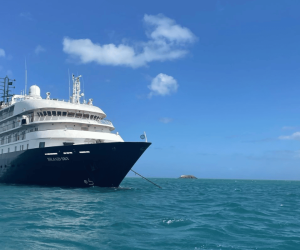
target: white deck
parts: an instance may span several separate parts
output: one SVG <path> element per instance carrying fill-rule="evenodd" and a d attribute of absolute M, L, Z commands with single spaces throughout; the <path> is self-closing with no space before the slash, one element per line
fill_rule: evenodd
<path fill-rule="evenodd" d="M 105 120 L 106 114 L 98 107 L 92 105 L 92 101 L 90 98 L 89 103 L 80 103 L 80 81 L 79 83 L 79 92 L 75 93 L 69 102 L 61 101 L 54 99 L 50 100 L 50 92 L 45 100 L 41 98 L 39 88 L 35 85 L 30 88 L 29 95 L 23 96 L 21 95 L 13 97 L 11 102 L 2 104 L 0 111 L 0 154 L 17 151 L 41 147 L 45 147 L 62 146 L 67 143 L 80 144 L 119 142 L 123 142 L 122 136 L 111 132 L 115 129 L 111 121 Z M 76 86 L 78 90 L 78 81 Z"/>

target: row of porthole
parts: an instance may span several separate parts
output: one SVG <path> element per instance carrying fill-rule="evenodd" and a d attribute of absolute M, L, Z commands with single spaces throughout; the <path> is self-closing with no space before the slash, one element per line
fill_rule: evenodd
<path fill-rule="evenodd" d="M 45 153 L 45 155 L 59 155 L 57 154 L 59 153 L 61 152 L 59 150 L 58 153 L 56 153 L 57 152 L 53 153 L 49 152 L 50 153 Z M 63 154 L 71 154 L 76 153 L 76 150 L 73 150 L 73 152 L 71 151 L 67 152 L 63 152 Z M 79 151 L 80 154 L 86 153 L 90 153 L 90 151 Z"/>
<path fill-rule="evenodd" d="M 60 154 L 60 150 L 58 153 L 45 153 L 45 155 L 58 155 L 59 152 Z M 74 150 L 72 151 L 74 152 L 67 152 L 63 152 L 63 154 L 72 154 L 77 152 Z M 79 151 L 79 153 L 90 153 L 90 151 Z M 112 151 L 116 151 L 116 148 L 114 147 L 112 147 Z M 144 150 L 142 147 L 141 150 Z"/>

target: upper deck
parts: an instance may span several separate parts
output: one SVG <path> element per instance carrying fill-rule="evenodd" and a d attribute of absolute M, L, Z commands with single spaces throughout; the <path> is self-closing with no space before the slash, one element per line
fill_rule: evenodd
<path fill-rule="evenodd" d="M 4 101 L 0 103 L 0 122 L 14 116 L 29 114 L 34 113 L 34 116 L 43 116 L 43 112 L 47 116 L 46 112 L 54 112 L 58 111 L 65 112 L 74 113 L 74 117 L 79 117 L 75 114 L 81 114 L 87 116 L 97 117 L 95 120 L 105 119 L 106 115 L 99 107 L 93 106 L 93 99 L 89 99 L 88 103 L 87 101 L 80 102 L 80 100 L 84 95 L 80 89 L 80 76 L 76 77 L 75 78 L 73 74 L 73 94 L 68 101 L 61 100 L 57 99 L 50 99 L 50 92 L 46 93 L 47 97 L 43 100 L 40 94 L 40 88 L 36 85 L 31 86 L 29 90 L 29 95 L 12 95 L 11 101 L 7 98 L 3 97 Z M 70 115 L 67 116 L 71 117 Z"/>
<path fill-rule="evenodd" d="M 111 133 L 115 128 L 111 122 L 104 119 L 107 115 L 98 107 L 93 105 L 93 100 L 89 98 L 88 102 L 79 100 L 85 95 L 80 93 L 80 82 L 78 77 L 73 77 L 73 94 L 68 101 L 55 99 L 51 99 L 49 91 L 46 93 L 47 97 L 43 99 L 40 94 L 40 88 L 35 85 L 31 86 L 28 95 L 11 95 L 10 99 L 8 94 L 3 96 L 3 100 L 0 104 L 0 153 L 8 153 L 12 150 L 17 151 L 18 149 L 23 150 L 24 148 L 29 149 L 40 147 L 50 147 L 62 145 L 76 144 L 84 144 L 114 142 L 124 142 L 119 133 Z"/>
<path fill-rule="evenodd" d="M 94 114 L 98 114 L 101 118 L 105 118 L 106 114 L 98 107 L 89 104 L 79 103 L 73 103 L 69 102 L 61 101 L 57 99 L 38 99 L 26 98 L 18 100 L 14 103 L 13 114 L 12 113 L 13 116 L 21 114 L 25 112 L 27 113 L 30 111 L 41 111 L 49 109 L 52 110 L 73 110 L 75 113 L 78 112 Z M 0 121 L 2 117 L 1 112 L 5 112 L 5 110 L 1 111 L 0 110 Z M 9 109 L 9 106 L 8 108 L 5 109 Z"/>

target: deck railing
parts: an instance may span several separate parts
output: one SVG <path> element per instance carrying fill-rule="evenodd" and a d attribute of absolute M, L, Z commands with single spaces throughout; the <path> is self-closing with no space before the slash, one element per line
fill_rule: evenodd
<path fill-rule="evenodd" d="M 69 100 L 54 98 L 48 100 L 62 102 L 73 104 L 76 104 L 74 103 L 73 103 Z M 14 99 L 14 103 L 23 101 L 27 99 L 28 98 L 24 98 L 25 97 L 21 98 L 18 98 Z M 3 107 L 8 107 L 13 104 L 12 103 L 11 101 L 9 102 L 8 102 L 4 104 L 3 103 Z M 83 101 L 84 102 L 82 102 L 78 104 L 85 105 L 92 105 L 88 103 Z M 44 99 L 42 100 L 46 100 L 48 99 Z"/>
<path fill-rule="evenodd" d="M 109 125 L 113 126 L 112 122 L 106 119 L 96 120 L 94 120 L 82 117 L 78 117 L 60 116 L 34 116 L 33 119 L 32 118 L 30 122 L 41 121 L 55 121 L 59 120 L 64 121 L 93 121 L 98 123 L 99 124 Z"/>
<path fill-rule="evenodd" d="M 29 117 L 29 124 L 33 122 L 44 121 L 57 121 L 57 120 L 69 122 L 87 121 L 90 119 L 79 118 L 75 117 L 61 116 L 44 116 L 42 117 L 36 116 L 32 117 Z M 0 133 L 3 132 L 10 130 L 14 128 L 18 128 L 22 126 L 20 123 L 15 120 L 14 121 L 10 121 L 2 125 L 0 125 Z M 96 121 L 97 120 L 90 120 L 96 122 L 99 124 L 113 126 L 112 122 L 108 120 L 104 119 Z"/>

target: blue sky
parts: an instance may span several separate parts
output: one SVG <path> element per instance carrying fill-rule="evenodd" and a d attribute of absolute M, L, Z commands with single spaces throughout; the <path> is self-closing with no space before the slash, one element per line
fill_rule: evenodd
<path fill-rule="evenodd" d="M 94 98 L 94 104 L 103 109 L 125 141 L 140 141 L 139 137 L 145 130 L 152 145 L 135 166 L 135 170 L 146 176 L 167 177 L 177 177 L 182 174 L 193 174 L 200 178 L 290 179 L 298 180 L 300 176 L 300 27 L 300 1 L 253 0 L 167 1 L 88 1 L 7 1 L 1 4 L 2 10 L 0 25 L 0 73 L 2 77 L 7 74 L 17 80 L 15 93 L 19 94 L 24 87 L 24 60 L 26 56 L 28 72 L 28 85 L 36 84 L 40 86 L 44 97 L 48 90 L 53 98 L 68 99 L 68 71 L 83 75 L 86 98 Z"/>

